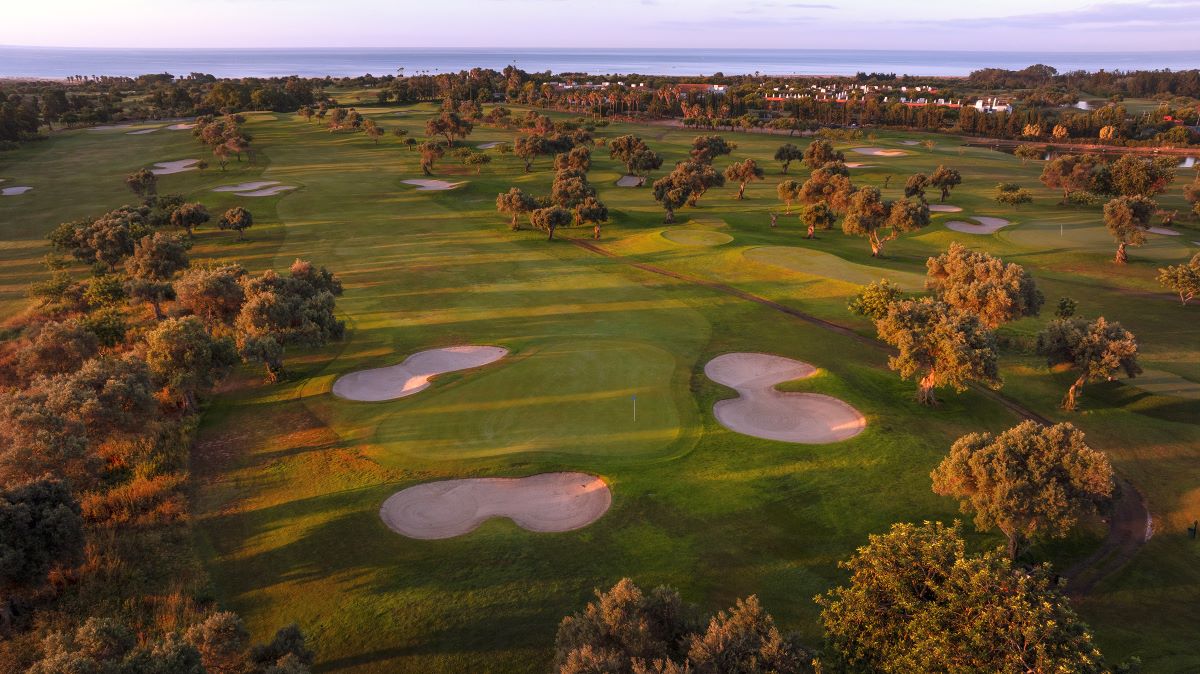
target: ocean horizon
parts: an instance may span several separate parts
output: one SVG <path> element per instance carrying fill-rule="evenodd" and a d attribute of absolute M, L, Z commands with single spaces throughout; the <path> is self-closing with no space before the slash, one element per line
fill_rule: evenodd
<path fill-rule="evenodd" d="M 180 77 L 194 72 L 223 77 L 272 77 L 293 75 L 307 77 L 349 77 L 375 75 L 454 72 L 475 67 L 501 69 L 512 64 L 528 72 L 583 73 L 598 75 L 630 75 L 702 76 L 717 73 L 785 76 L 852 75 L 858 72 L 883 72 L 923 76 L 962 76 L 987 66 L 1017 70 L 1039 62 L 1066 72 L 1080 70 L 1182 70 L 1200 67 L 1200 50 L 1153 52 L 1081 52 L 806 49 L 635 49 L 379 48 L 204 48 L 83 48 L 0 46 L 0 77 L 61 79 L 72 76 L 131 76 L 166 72 Z"/>

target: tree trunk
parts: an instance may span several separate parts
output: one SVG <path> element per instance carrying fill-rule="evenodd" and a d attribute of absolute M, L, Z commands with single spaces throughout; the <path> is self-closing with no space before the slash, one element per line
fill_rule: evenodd
<path fill-rule="evenodd" d="M 520 229 L 519 220 L 519 213 L 514 212 L 511 220 L 510 227 L 511 231 L 517 231 Z"/>
<path fill-rule="evenodd" d="M 599 224 L 595 224 L 594 229 L 593 236 L 594 240 L 599 240 L 601 237 L 601 228 Z"/>
<path fill-rule="evenodd" d="M 548 241 L 553 240 L 554 237 L 555 227 L 554 225 L 549 225 L 548 228 L 549 235 L 548 236 Z"/>
<path fill-rule="evenodd" d="M 667 207 L 664 222 L 666 224 L 674 224 L 675 220 L 674 215 L 674 209 Z"/>
<path fill-rule="evenodd" d="M 1127 263 L 1127 252 L 1126 250 L 1127 244 L 1123 242 L 1118 245 L 1118 246 L 1114 261 L 1118 264 L 1123 264 Z"/>
<path fill-rule="evenodd" d="M 942 188 L 940 201 L 943 202 L 947 199 L 949 195 L 949 191 L 945 188 Z"/>
<path fill-rule="evenodd" d="M 1025 538 L 1018 533 L 1008 534 L 1007 546 L 1007 551 L 1010 561 L 1016 561 L 1023 548 L 1023 539 Z"/>
<path fill-rule="evenodd" d="M 155 299 L 150 302 L 156 322 L 163 320 L 164 316 L 161 309 L 161 305 L 159 299 Z"/>
<path fill-rule="evenodd" d="M 744 199 L 744 192 L 746 183 L 740 183 L 738 193 L 736 199 L 740 200 Z"/>
<path fill-rule="evenodd" d="M 815 239 L 815 225 L 810 224 L 807 229 L 807 234 L 806 239 Z"/>
<path fill-rule="evenodd" d="M 1067 411 L 1076 411 L 1078 395 L 1084 383 L 1085 378 L 1082 374 L 1069 388 L 1062 404 L 1063 409 Z"/>
<path fill-rule="evenodd" d="M 917 396 L 917 401 L 921 404 L 929 406 L 933 406 L 937 404 L 937 399 L 934 390 L 936 379 L 935 371 L 931 370 L 919 381 Z"/>

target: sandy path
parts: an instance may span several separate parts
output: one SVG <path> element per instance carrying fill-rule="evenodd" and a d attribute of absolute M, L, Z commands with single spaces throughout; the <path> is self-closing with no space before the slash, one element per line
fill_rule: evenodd
<path fill-rule="evenodd" d="M 622 187 L 641 187 L 645 182 L 647 178 L 636 176 L 626 175 L 621 177 L 617 180 L 616 185 Z"/>
<path fill-rule="evenodd" d="M 454 189 L 466 183 L 465 182 L 451 183 L 443 180 L 421 179 L 411 179 L 402 181 L 405 184 L 418 186 L 418 191 L 438 191 Z"/>
<path fill-rule="evenodd" d="M 972 218 L 980 224 L 959 221 L 950 221 L 946 223 L 946 228 L 956 231 L 969 234 L 980 235 L 989 235 L 1012 223 L 1007 220 L 1002 218 L 987 216 L 975 216 Z"/>
<path fill-rule="evenodd" d="M 274 185 L 278 185 L 280 181 L 255 181 L 251 182 L 247 182 L 234 185 L 229 185 L 213 188 L 212 191 L 217 192 L 238 192 L 255 190 Z"/>
<path fill-rule="evenodd" d="M 154 166 L 150 171 L 156 175 L 167 175 L 197 169 L 196 164 L 201 160 L 197 159 L 185 159 L 181 160 L 168 162 L 156 162 Z"/>
<path fill-rule="evenodd" d="M 393 494 L 381 505 L 380 516 L 390 529 L 405 536 L 420 539 L 442 539 L 465 535 L 492 517 L 506 517 L 524 529 L 536 532 L 561 532 L 582 528 L 600 518 L 611 506 L 611 492 L 602 478 L 582 473 L 564 472 L 539 474 L 523 478 L 478 478 L 440 481 L 417 485 Z"/>
<path fill-rule="evenodd" d="M 0 195 L 5 196 L 15 196 L 23 194 L 33 189 L 31 186 L 14 186 L 0 189 Z"/>
<path fill-rule="evenodd" d="M 713 359 L 705 367 L 705 373 L 712 381 L 732 388 L 740 394 L 738 398 L 718 401 L 714 406 L 714 415 L 723 426 L 736 432 L 757 437 L 794 443 L 819 444 L 841 441 L 855 436 L 865 428 L 865 418 L 849 404 L 830 396 L 810 393 L 780 392 L 775 388 L 779 383 L 810 377 L 817 371 L 809 364 L 779 356 L 757 353 L 728 353 Z"/>
<path fill-rule="evenodd" d="M 943 213 L 961 212 L 963 209 L 957 206 L 946 204 L 934 204 L 929 206 L 929 210 L 932 212 L 945 212 Z"/>
<path fill-rule="evenodd" d="M 399 398 L 414 394 L 428 387 L 432 378 L 440 374 L 479 367 L 496 361 L 507 355 L 508 350 L 501 347 L 467 345 L 421 351 L 410 356 L 398 365 L 359 371 L 338 378 L 332 388 L 333 394 L 344 399 L 359 401 L 381 401 Z"/>
<path fill-rule="evenodd" d="M 874 156 L 893 157 L 905 156 L 909 154 L 908 152 L 903 150 L 887 149 L 875 147 L 862 147 L 858 148 L 852 148 L 852 151 L 859 154 Z"/>

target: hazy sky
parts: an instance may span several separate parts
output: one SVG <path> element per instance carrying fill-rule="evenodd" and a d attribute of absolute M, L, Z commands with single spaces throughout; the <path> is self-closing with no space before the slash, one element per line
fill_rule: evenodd
<path fill-rule="evenodd" d="M 1197 49 L 1200 42 L 1200 0 L 1152 0 L 1148 2 L 1089 2 L 1077 0 L 1007 0 L 999 3 L 976 0 L 814 0 L 810 2 L 783 0 L 415 0 L 57 0 L 51 3 L 5 1 L 0 17 L 0 45 L 130 47 L 640 47 L 881 48 L 1070 51 L 1151 51 Z"/>

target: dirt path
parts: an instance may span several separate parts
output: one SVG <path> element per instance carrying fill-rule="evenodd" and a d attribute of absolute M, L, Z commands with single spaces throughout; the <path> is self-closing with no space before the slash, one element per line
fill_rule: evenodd
<path fill-rule="evenodd" d="M 1081 597 L 1092 591 L 1097 584 L 1121 570 L 1136 554 L 1147 541 L 1151 532 L 1151 517 L 1144 499 L 1135 487 L 1125 479 L 1117 478 L 1118 490 L 1109 522 L 1109 532 L 1104 542 L 1090 556 L 1071 567 L 1064 575 L 1068 578 L 1067 593 L 1076 598 Z M 676 272 L 654 265 L 632 261 L 587 240 L 570 239 L 575 245 L 605 257 L 616 259 L 636 269 L 672 278 L 763 305 L 834 333 L 849 337 L 861 343 L 880 350 L 887 350 L 886 346 L 851 329 L 757 295 L 720 283 Z M 1024 418 L 1046 425 L 1053 425 L 1052 421 L 1000 392 L 976 385 L 972 389 Z"/>

